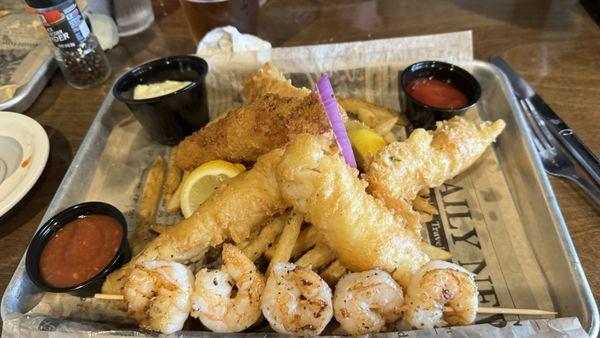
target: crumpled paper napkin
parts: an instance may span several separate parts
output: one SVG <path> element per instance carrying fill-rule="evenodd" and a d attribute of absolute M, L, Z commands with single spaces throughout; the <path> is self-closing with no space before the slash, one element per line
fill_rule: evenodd
<path fill-rule="evenodd" d="M 198 45 L 196 54 L 204 59 L 209 63 L 210 71 L 219 73 L 226 70 L 232 71 L 241 69 L 256 68 L 270 60 L 272 46 L 270 42 L 261 39 L 253 35 L 240 33 L 234 26 L 226 26 L 216 28 L 207 33 L 201 40 Z"/>

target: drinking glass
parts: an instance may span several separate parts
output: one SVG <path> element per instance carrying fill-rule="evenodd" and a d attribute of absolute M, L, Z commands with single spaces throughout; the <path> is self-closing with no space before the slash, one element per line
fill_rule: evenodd
<path fill-rule="evenodd" d="M 237 28 L 240 32 L 252 34 L 256 35 L 257 27 L 257 21 L 259 9 L 259 0 L 180 0 L 189 25 L 195 40 L 198 42 L 207 32 L 216 27 L 231 25 Z"/>
<path fill-rule="evenodd" d="M 116 21 L 118 28 L 119 36 L 130 36 L 142 32 L 150 26 L 154 20 L 154 15 L 151 0 L 114 0 L 114 8 Z"/>

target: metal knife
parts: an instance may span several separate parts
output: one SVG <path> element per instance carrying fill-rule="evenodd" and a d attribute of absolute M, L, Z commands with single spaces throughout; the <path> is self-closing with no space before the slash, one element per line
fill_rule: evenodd
<path fill-rule="evenodd" d="M 594 153 L 588 148 L 583 143 L 575 134 L 571 128 L 552 110 L 534 90 L 507 62 L 497 55 L 493 55 L 490 59 L 492 64 L 500 68 L 507 77 L 513 88 L 518 100 L 527 102 L 543 120 L 544 124 L 553 135 L 567 149 L 570 154 L 590 176 L 599 187 L 600 185 L 600 162 Z"/>

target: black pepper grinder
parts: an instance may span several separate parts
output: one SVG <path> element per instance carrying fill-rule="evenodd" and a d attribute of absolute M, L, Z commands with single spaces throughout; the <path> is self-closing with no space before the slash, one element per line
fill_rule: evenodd
<path fill-rule="evenodd" d="M 95 35 L 91 33 L 89 26 L 84 19 L 80 10 L 74 0 L 26 0 L 27 4 L 34 9 L 39 16 L 51 39 L 55 46 L 55 58 L 68 83 L 74 87 L 80 89 L 92 87 L 103 82 L 110 76 L 111 70 L 107 59 Z"/>

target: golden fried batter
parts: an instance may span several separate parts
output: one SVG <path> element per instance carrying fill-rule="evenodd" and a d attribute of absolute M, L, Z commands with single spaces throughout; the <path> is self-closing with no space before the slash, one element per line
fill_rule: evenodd
<path fill-rule="evenodd" d="M 353 271 L 362 271 L 377 268 L 381 268 L 393 274 L 394 278 L 403 285 L 407 285 L 413 273 L 430 259 L 421 249 L 421 240 L 417 234 L 406 226 L 404 220 L 385 207 L 381 203 L 365 191 L 366 184 L 357 177 L 358 172 L 347 165 L 337 151 L 330 148 L 331 141 L 323 137 L 303 134 L 297 137 L 288 144 L 281 161 L 276 170 L 276 176 L 283 198 L 299 212 L 303 213 L 306 220 L 315 226 L 322 241 L 335 252 L 342 265 Z"/>
<path fill-rule="evenodd" d="M 302 98 L 294 97 L 283 97 L 273 94 L 268 94 L 263 96 L 244 107 L 230 111 L 224 117 L 213 122 L 188 137 L 179 144 L 176 157 L 177 165 L 184 169 L 190 170 L 209 160 L 220 159 L 236 162 L 245 161 L 255 161 L 257 157 L 271 150 L 284 145 L 295 135 L 302 133 L 319 134 L 329 133 L 331 130 L 329 122 L 318 95 L 313 92 Z"/>
<path fill-rule="evenodd" d="M 127 275 L 135 264 L 152 260 L 163 260 L 184 263 L 196 261 L 202 258 L 209 247 L 217 246 L 227 239 L 231 238 L 236 242 L 240 242 L 246 239 L 254 228 L 265 222 L 270 216 L 285 209 L 287 205 L 281 197 L 274 175 L 274 167 L 281 157 L 284 150 L 276 149 L 260 157 L 252 169 L 238 175 L 225 183 L 190 217 L 167 229 L 147 245 L 140 254 L 134 257 L 130 263 L 109 275 L 103 286 L 103 293 L 120 294 Z"/>
<path fill-rule="evenodd" d="M 244 91 L 244 97 L 247 102 L 251 102 L 262 97 L 264 95 L 268 93 L 275 94 L 285 97 L 303 97 L 311 93 L 310 89 L 304 88 L 299 88 L 292 86 L 291 81 L 286 79 L 283 75 L 280 70 L 275 67 L 272 63 L 268 62 L 267 63 L 243 83 Z"/>
<path fill-rule="evenodd" d="M 403 215 L 411 211 L 411 204 L 421 189 L 435 187 L 463 172 L 475 162 L 502 131 L 505 125 L 504 121 L 486 122 L 478 124 L 457 116 L 447 121 L 438 122 L 436 130 L 432 132 L 421 129 L 416 129 L 405 142 L 393 142 L 377 153 L 366 171 L 365 178 L 369 184 L 368 191 L 376 197 L 384 201 L 386 206 Z"/>

